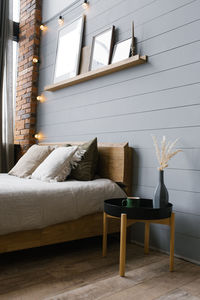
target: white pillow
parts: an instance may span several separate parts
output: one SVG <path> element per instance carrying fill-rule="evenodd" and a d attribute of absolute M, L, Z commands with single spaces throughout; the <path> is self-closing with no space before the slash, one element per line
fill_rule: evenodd
<path fill-rule="evenodd" d="M 29 178 L 30 176 L 36 169 L 48 156 L 54 149 L 53 148 L 49 146 L 45 146 L 33 145 L 28 150 L 19 160 L 16 165 L 12 168 L 8 174 L 11 175 L 23 178 Z"/>
<path fill-rule="evenodd" d="M 78 155 L 74 155 L 78 148 L 77 146 L 73 146 L 71 147 L 59 147 L 54 150 L 38 167 L 33 173 L 31 177 L 31 178 L 49 182 L 57 182 L 64 181 L 69 174 L 70 174 L 72 166 L 78 159 L 81 160 L 81 155 L 77 156 Z"/>

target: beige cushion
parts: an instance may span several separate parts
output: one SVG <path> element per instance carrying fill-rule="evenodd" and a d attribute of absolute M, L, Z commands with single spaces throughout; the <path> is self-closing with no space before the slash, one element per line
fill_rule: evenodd
<path fill-rule="evenodd" d="M 29 148 L 29 149 L 20 159 L 17 163 L 10 171 L 8 174 L 11 175 L 23 178 L 28 178 L 47 156 L 52 152 L 53 148 L 49 146 L 44 146 L 34 145 Z"/>
<path fill-rule="evenodd" d="M 73 146 L 71 147 L 59 147 L 54 150 L 38 167 L 33 173 L 31 177 L 31 178 L 49 182 L 55 182 L 64 181 L 71 171 L 72 165 L 81 159 L 81 155 L 74 155 L 78 148 L 77 146 Z"/>

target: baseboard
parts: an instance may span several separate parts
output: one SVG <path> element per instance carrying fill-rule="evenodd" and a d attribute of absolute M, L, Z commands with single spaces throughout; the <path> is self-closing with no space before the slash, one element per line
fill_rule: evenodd
<path fill-rule="evenodd" d="M 200 265 L 200 262 L 186 257 L 179 255 L 175 253 L 174 256 L 176 257 L 184 260 L 195 264 Z M 152 246 L 148 247 L 153 250 L 160 251 L 158 252 L 164 253 L 169 255 L 170 254 L 169 251 L 166 251 Z M 144 248 L 144 243 L 139 242 L 135 240 L 131 240 L 131 243 L 136 244 L 140 246 L 143 246 Z"/>

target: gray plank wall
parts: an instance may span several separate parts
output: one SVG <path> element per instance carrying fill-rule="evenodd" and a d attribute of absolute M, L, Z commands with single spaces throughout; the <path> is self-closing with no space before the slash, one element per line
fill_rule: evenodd
<path fill-rule="evenodd" d="M 134 159 L 133 166 L 134 174 L 133 183 L 134 195 L 139 195 L 145 197 L 151 197 L 158 180 L 157 164 L 151 138 L 151 134 L 157 135 L 160 139 L 165 134 L 171 140 L 180 137 L 178 145 L 185 151 L 174 158 L 165 174 L 165 181 L 169 190 L 170 200 L 174 205 L 174 209 L 176 213 L 176 235 L 175 254 L 200 263 L 200 130 L 200 0 L 188 0 L 90 0 L 90 8 L 86 13 L 86 25 L 84 45 L 91 45 L 92 36 L 102 31 L 111 25 L 116 25 L 116 41 L 131 37 L 131 21 L 134 19 L 138 53 L 149 55 L 148 64 L 116 73 L 71 87 L 54 92 L 45 92 L 47 101 L 38 107 L 38 119 L 37 123 L 38 131 L 43 131 L 47 141 L 86 141 L 96 136 L 102 142 L 128 142 L 134 149 Z M 64 1 L 44 1 L 44 21 L 48 21 L 48 31 L 42 34 L 39 90 L 42 94 L 45 85 L 50 84 L 52 80 L 55 58 L 58 26 L 57 21 L 58 17 L 51 19 L 55 7 L 56 12 L 64 10 Z M 169 231 L 167 227 L 160 225 L 151 226 L 151 245 L 169 252 Z M 78 16 L 83 12 L 80 1 L 64 12 L 65 22 L 69 22 Z M 143 243 L 143 226 L 136 225 L 133 230 L 133 239 Z M 48 17 L 47 7 L 50 13 Z"/>

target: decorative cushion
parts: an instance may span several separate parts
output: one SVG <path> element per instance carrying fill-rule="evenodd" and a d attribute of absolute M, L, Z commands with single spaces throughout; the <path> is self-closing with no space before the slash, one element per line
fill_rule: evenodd
<path fill-rule="evenodd" d="M 73 178 L 77 180 L 87 181 L 92 180 L 93 180 L 95 175 L 97 171 L 98 158 L 97 139 L 97 138 L 94 139 L 88 142 L 78 146 L 80 150 L 85 150 L 85 154 L 82 157 L 81 161 L 78 162 L 76 167 L 72 169 L 71 176 Z"/>
<path fill-rule="evenodd" d="M 54 149 L 49 146 L 45 146 L 33 145 L 28 150 L 19 160 L 16 165 L 12 168 L 8 174 L 11 175 L 23 178 L 28 178 L 34 171 L 42 162 L 53 150 Z"/>
<path fill-rule="evenodd" d="M 59 147 L 54 150 L 38 167 L 33 173 L 31 177 L 31 178 L 49 182 L 57 182 L 64 181 L 71 171 L 72 165 L 81 159 L 82 155 L 74 155 L 78 148 L 77 146 L 73 146 L 71 147 Z"/>

